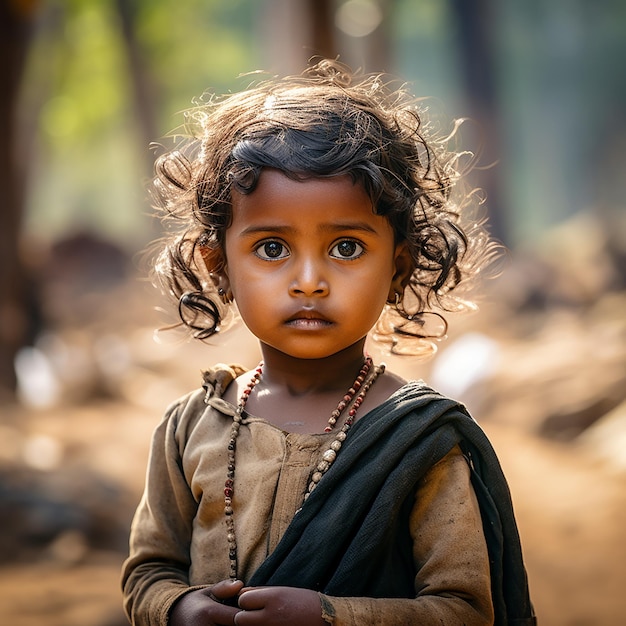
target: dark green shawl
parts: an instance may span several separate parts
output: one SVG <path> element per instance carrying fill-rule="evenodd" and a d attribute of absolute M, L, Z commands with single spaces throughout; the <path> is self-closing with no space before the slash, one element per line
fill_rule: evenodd
<path fill-rule="evenodd" d="M 458 443 L 470 462 L 472 481 L 480 506 L 489 553 L 496 624 L 535 624 L 509 489 L 496 455 L 487 437 L 462 405 L 437 393 L 420 383 L 412 381 L 399 390 L 386 402 L 356 422 L 332 466 L 290 525 L 276 549 L 257 570 L 248 585 L 287 585 L 317 590 L 332 596 L 415 597 L 414 582 L 415 572 L 408 521 L 418 480 Z"/>

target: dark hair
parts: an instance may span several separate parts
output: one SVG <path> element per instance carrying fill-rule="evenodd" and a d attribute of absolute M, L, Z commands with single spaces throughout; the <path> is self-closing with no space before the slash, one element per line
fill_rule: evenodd
<path fill-rule="evenodd" d="M 179 223 L 178 229 L 165 242 L 154 269 L 162 285 L 178 301 L 181 320 L 202 340 L 218 331 L 228 303 L 209 270 L 219 274 L 222 244 L 231 220 L 231 192 L 252 193 L 264 168 L 274 168 L 297 180 L 348 175 L 366 190 L 377 213 L 388 218 L 398 242 L 407 241 L 415 269 L 402 295 L 386 309 L 375 330 L 376 339 L 390 343 L 394 352 L 402 352 L 400 338 L 431 338 L 444 334 L 447 324 L 441 312 L 463 309 L 470 304 L 458 296 L 458 284 L 476 274 L 493 249 L 481 222 L 473 221 L 467 230 L 460 218 L 474 202 L 474 194 L 467 194 L 460 205 L 452 202 L 451 191 L 460 176 L 458 169 L 460 153 L 449 151 L 450 137 L 437 139 L 433 129 L 426 129 L 416 100 L 402 87 L 392 89 L 380 75 L 357 75 L 336 61 L 324 60 L 308 68 L 302 75 L 264 81 L 241 92 L 219 98 L 215 96 L 186 113 L 185 136 L 174 149 L 157 158 L 152 188 L 153 204 Z M 429 314 L 442 321 L 438 330 L 428 330 L 425 321 Z M 202 259 L 214 259 L 208 269 Z"/>

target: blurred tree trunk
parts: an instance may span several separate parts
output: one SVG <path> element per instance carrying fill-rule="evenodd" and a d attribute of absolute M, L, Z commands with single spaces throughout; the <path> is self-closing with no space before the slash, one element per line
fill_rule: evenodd
<path fill-rule="evenodd" d="M 27 343 L 29 332 L 29 302 L 31 298 L 26 281 L 27 274 L 20 258 L 20 236 L 24 199 L 24 175 L 18 164 L 16 109 L 35 12 L 39 8 L 36 1 L 12 1 L 0 3 L 0 111 L 0 215 L 0 401 L 13 398 L 16 387 L 14 362 L 17 351 Z"/>
<path fill-rule="evenodd" d="M 495 13 L 496 7 L 494 0 L 450 0 L 450 5 L 458 25 L 459 39 L 460 73 L 464 80 L 463 88 L 468 108 L 468 116 L 478 123 L 479 127 L 481 152 L 479 166 L 497 165 L 474 173 L 473 179 L 486 193 L 491 233 L 506 244 L 510 237 L 507 231 L 501 186 L 501 170 L 496 163 L 502 158 L 499 135 L 500 127 L 499 105 L 496 80 L 496 58 L 498 53 L 495 40 L 497 26 Z"/>
<path fill-rule="evenodd" d="M 334 0 L 265 0 L 260 14 L 261 18 L 258 22 L 261 38 L 264 42 L 262 52 L 264 56 L 260 64 L 265 69 L 279 75 L 299 74 L 307 65 L 308 61 L 313 57 L 325 57 L 334 58 L 338 55 L 334 19 Z"/>
<path fill-rule="evenodd" d="M 307 10 L 310 17 L 311 31 L 311 44 L 314 54 L 329 58 L 333 58 L 337 56 L 337 50 L 335 38 L 334 16 L 335 4 L 332 0 L 307 0 Z"/>
<path fill-rule="evenodd" d="M 116 4 L 125 46 L 131 83 L 133 88 L 133 94 L 135 106 L 135 111 L 141 132 L 140 138 L 143 144 L 147 164 L 152 165 L 152 158 L 147 149 L 148 145 L 157 139 L 157 131 L 155 96 L 155 88 L 141 45 L 136 36 L 138 3 L 134 0 L 117 0 Z"/>
<path fill-rule="evenodd" d="M 390 41 L 392 36 L 390 31 L 391 25 L 391 17 L 395 8 L 394 5 L 394 0 L 379 0 L 378 4 L 382 13 L 382 19 L 380 25 L 367 38 L 369 46 L 368 60 L 365 65 L 364 69 L 368 72 L 392 72 L 392 63 L 391 46 Z"/>
<path fill-rule="evenodd" d="M 363 37 L 354 38 L 348 42 L 349 37 L 338 32 L 335 23 L 335 15 L 338 4 L 332 0 L 306 0 L 307 5 L 305 15 L 309 15 L 312 51 L 316 54 L 328 58 L 335 58 L 339 55 L 339 60 L 346 63 L 354 69 L 360 68 L 367 72 L 390 72 L 391 59 L 390 48 L 389 18 L 393 9 L 393 0 L 378 0 L 378 5 L 382 15 L 381 23 L 369 34 Z"/>

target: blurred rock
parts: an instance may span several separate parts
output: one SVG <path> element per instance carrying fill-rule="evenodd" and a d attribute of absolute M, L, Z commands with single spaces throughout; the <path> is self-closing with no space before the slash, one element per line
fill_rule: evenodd
<path fill-rule="evenodd" d="M 498 292 L 505 302 L 518 312 L 547 311 L 556 307 L 585 307 L 592 306 L 607 293 L 623 291 L 626 287 L 626 216 L 616 215 L 609 217 L 588 212 L 579 214 L 548 231 L 536 241 L 526 242 L 516 250 L 514 259 L 507 267 L 497 285 Z"/>
<path fill-rule="evenodd" d="M 44 272 L 44 276 L 47 282 L 52 283 L 57 290 L 64 286 L 63 292 L 79 295 L 94 291 L 98 291 L 119 284 L 127 278 L 130 267 L 129 257 L 120 246 L 98 235 L 82 230 L 56 242 L 51 246 Z"/>
<path fill-rule="evenodd" d="M 588 398 L 580 405 L 569 410 L 565 408 L 544 417 L 538 429 L 540 435 L 550 438 L 565 441 L 572 440 L 598 421 L 605 417 L 616 407 L 622 404 L 624 393 L 610 397 L 605 396 Z"/>
<path fill-rule="evenodd" d="M 441 343 L 440 353 L 427 363 L 397 357 L 389 368 L 409 378 L 419 377 L 466 403 L 493 440 L 511 483 L 530 566 L 531 584 L 544 604 L 553 594 L 554 612 L 564 624 L 585 621 L 577 605 L 569 602 L 579 588 L 592 589 L 585 597 L 590 615 L 609 614 L 622 598 L 615 591 L 623 586 L 623 504 L 626 473 L 626 297 L 624 274 L 625 230 L 588 215 L 574 219 L 522 252 L 512 253 L 510 266 L 492 284 L 478 315 L 451 318 L 450 339 Z M 200 383 L 200 370 L 218 361 L 254 364 L 259 358 L 257 344 L 241 326 L 207 345 L 185 339 L 180 332 L 153 334 L 154 329 L 176 322 L 175 312 L 158 318 L 152 308 L 161 301 L 131 275 L 118 272 L 100 282 L 97 269 L 79 277 L 73 260 L 67 278 L 75 286 L 63 285 L 62 273 L 52 274 L 47 293 L 54 304 L 50 324 L 34 345 L 48 362 L 43 369 L 53 375 L 59 390 L 54 407 L 32 404 L 3 415 L 0 425 L 0 556 L 0 587 L 10 588 L 0 604 L 12 607 L 7 615 L 23 615 L 38 594 L 41 605 L 33 623 L 120 626 L 126 622 L 120 611 L 119 568 L 125 555 L 130 521 L 143 485 L 150 435 L 168 403 Z M 63 258 L 79 258 L 90 247 L 80 244 Z M 56 602 L 57 614 L 53 619 L 48 608 L 51 596 Z M 82 615 L 90 604 L 92 616 Z M 35 395 L 43 388 L 32 385 Z M 109 561 L 97 562 L 105 554 Z"/>
<path fill-rule="evenodd" d="M 577 448 L 584 450 L 595 457 L 601 460 L 610 467 L 619 472 L 626 472 L 626 401 L 621 403 L 612 410 L 608 412 L 595 422 L 593 426 L 580 436 L 577 442 Z"/>
<path fill-rule="evenodd" d="M 83 467 L 67 467 L 63 469 L 47 472 L 32 470 L 26 467 L 4 467 L 0 472 L 0 561 L 5 562 L 17 560 L 46 558 L 68 562 L 80 560 L 90 549 L 122 551 L 127 549 L 128 523 L 135 503 L 123 486 L 111 482 Z"/>
<path fill-rule="evenodd" d="M 491 287 L 489 294 L 489 315 L 478 322 L 478 329 L 498 342 L 498 365 L 487 379 L 480 381 L 472 393 L 481 397 L 489 418 L 515 425 L 540 436 L 565 442 L 574 440 L 626 399 L 626 216 L 602 216 L 590 212 L 578 215 L 547 232 L 538 240 L 517 250 L 509 265 Z"/>
<path fill-rule="evenodd" d="M 441 350 L 434 362 L 429 380 L 430 384 L 440 392 L 454 398 L 461 398 L 473 414 L 478 415 L 480 411 L 482 395 L 480 391 L 482 384 L 490 378 L 497 370 L 500 364 L 500 348 L 499 343 L 483 333 L 473 332 L 468 332 L 454 339 Z"/>

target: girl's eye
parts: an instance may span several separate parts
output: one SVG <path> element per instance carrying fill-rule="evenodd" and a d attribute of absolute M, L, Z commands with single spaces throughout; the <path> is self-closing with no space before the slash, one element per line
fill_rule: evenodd
<path fill-rule="evenodd" d="M 333 247 L 330 252 L 331 257 L 343 259 L 355 259 L 362 255 L 364 251 L 363 246 L 355 241 L 351 240 L 342 240 Z"/>
<path fill-rule="evenodd" d="M 254 252 L 261 258 L 267 260 L 276 260 L 286 258 L 289 254 L 285 245 L 277 241 L 266 241 L 258 246 Z"/>

